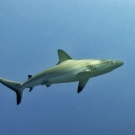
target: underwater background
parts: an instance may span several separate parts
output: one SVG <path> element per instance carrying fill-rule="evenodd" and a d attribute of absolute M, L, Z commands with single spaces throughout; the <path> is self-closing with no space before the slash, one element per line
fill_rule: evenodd
<path fill-rule="evenodd" d="M 45 86 L 39 86 L 34 88 L 32 92 L 28 92 L 29 89 L 24 90 L 24 98 L 19 106 L 16 105 L 16 97 L 15 93 L 0 83 L 0 134 L 3 135 L 84 135 L 135 135 L 135 1 L 131 0 L 58 0 L 13 0 L 1 0 L 0 5 L 0 77 L 24 83 L 28 78 L 28 74 L 34 75 L 52 66 L 56 65 L 58 61 L 57 50 L 62 49 L 68 53 L 73 59 L 111 59 L 123 61 L 125 64 L 121 67 L 107 74 L 90 79 L 83 91 L 79 94 L 77 94 L 77 90 L 78 82 L 52 85 L 48 88 Z"/>

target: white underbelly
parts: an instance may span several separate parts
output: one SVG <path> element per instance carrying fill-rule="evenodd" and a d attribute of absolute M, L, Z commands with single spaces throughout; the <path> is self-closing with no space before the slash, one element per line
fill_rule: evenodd
<path fill-rule="evenodd" d="M 78 80 L 75 74 L 65 74 L 67 75 L 63 75 L 59 76 L 49 79 L 49 82 L 53 83 L 51 84 L 56 83 L 60 83 L 73 82 L 78 81 Z"/>

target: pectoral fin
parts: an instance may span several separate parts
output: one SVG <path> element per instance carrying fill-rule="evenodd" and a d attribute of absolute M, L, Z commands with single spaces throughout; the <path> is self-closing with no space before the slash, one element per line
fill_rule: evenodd
<path fill-rule="evenodd" d="M 89 70 L 85 70 L 87 71 L 80 72 L 76 74 L 77 78 L 80 80 L 82 80 L 82 78 L 89 78 L 91 77 L 91 71 Z M 87 79 L 85 79 L 85 80 L 86 80 Z"/>
<path fill-rule="evenodd" d="M 84 78 L 84 79 L 79 81 L 78 87 L 78 91 L 76 92 L 80 93 L 82 91 L 89 79 L 90 78 Z"/>

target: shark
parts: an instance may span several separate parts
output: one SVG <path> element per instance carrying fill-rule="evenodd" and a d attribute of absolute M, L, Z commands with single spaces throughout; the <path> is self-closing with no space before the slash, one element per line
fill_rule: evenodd
<path fill-rule="evenodd" d="M 116 60 L 103 60 L 91 59 L 87 59 L 79 60 L 73 59 L 64 51 L 60 49 L 58 49 L 58 55 L 59 59 L 58 63 L 54 66 L 37 74 L 33 76 L 32 75 L 28 75 L 28 80 L 23 83 L 18 82 L 9 80 L 4 78 L 0 77 L 0 83 L 1 83 L 16 93 L 16 101 L 18 106 L 21 102 L 25 88 L 29 88 L 29 92 L 31 92 L 35 86 L 41 85 L 45 85 L 48 87 L 52 85 L 53 84 L 61 83 L 74 82 L 79 82 L 77 90 L 77 93 L 80 93 L 83 89 L 87 83 L 90 78 L 105 74 L 112 71 L 117 68 L 123 65 L 124 63 L 124 62 Z"/>

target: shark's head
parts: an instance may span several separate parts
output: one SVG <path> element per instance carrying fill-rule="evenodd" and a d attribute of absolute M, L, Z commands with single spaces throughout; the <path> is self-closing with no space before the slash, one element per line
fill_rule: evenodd
<path fill-rule="evenodd" d="M 108 72 L 113 70 L 123 65 L 125 63 L 121 61 L 111 60 L 102 60 L 104 61 L 101 60 L 100 64 L 97 65 L 97 68 L 101 70 L 101 71 Z"/>

